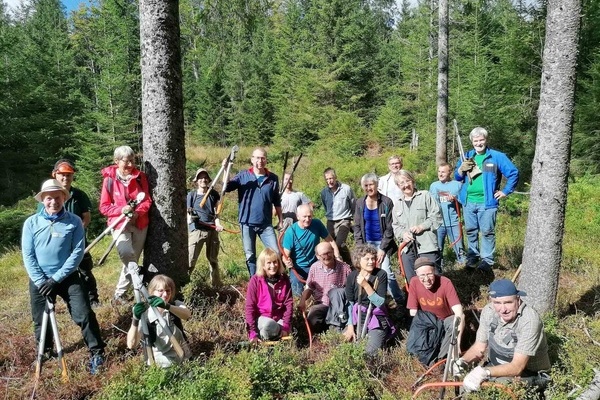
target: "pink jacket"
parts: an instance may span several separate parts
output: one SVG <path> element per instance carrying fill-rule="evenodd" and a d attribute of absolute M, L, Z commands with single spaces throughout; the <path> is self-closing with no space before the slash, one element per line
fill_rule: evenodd
<path fill-rule="evenodd" d="M 258 336 L 257 322 L 259 317 L 263 316 L 271 318 L 276 321 L 283 320 L 282 330 L 290 332 L 293 309 L 293 301 L 290 281 L 288 275 L 282 275 L 281 279 L 274 285 L 274 296 L 272 297 L 266 280 L 263 276 L 253 275 L 250 280 L 247 290 L 245 313 L 247 329 L 250 341 Z"/>
<path fill-rule="evenodd" d="M 146 197 L 142 202 L 138 204 L 135 210 L 138 216 L 135 224 L 137 228 L 142 229 L 148 226 L 149 222 L 148 212 L 152 203 L 150 195 L 148 180 L 144 173 L 135 168 L 133 169 L 131 181 L 127 187 L 117 179 L 116 173 L 117 167 L 115 164 L 102 169 L 103 182 L 100 200 L 99 209 L 102 215 L 108 217 L 107 225 L 110 225 L 114 220 L 120 216 L 123 208 L 127 204 L 129 200 L 135 199 L 138 193 L 142 192 L 146 193 Z M 112 188 L 107 188 L 110 180 Z M 114 228 L 118 229 L 122 223 Z"/>

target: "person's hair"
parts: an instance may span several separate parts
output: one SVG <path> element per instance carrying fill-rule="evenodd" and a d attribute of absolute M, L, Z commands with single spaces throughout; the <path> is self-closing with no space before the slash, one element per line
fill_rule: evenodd
<path fill-rule="evenodd" d="M 253 157 L 254 152 L 259 151 L 260 151 L 265 155 L 263 156 L 267 157 L 267 151 L 262 147 L 257 147 L 252 151 L 252 155 L 251 156 Z"/>
<path fill-rule="evenodd" d="M 279 255 L 276 251 L 272 249 L 267 247 L 260 253 L 257 259 L 256 275 L 261 276 L 265 276 L 264 267 L 267 261 L 272 261 L 277 260 L 279 267 L 277 271 L 278 274 L 283 274 L 285 270 L 284 265 Z"/>
<path fill-rule="evenodd" d="M 120 146 L 115 149 L 114 152 L 114 160 L 120 160 L 124 158 L 125 157 L 131 157 L 135 158 L 135 154 L 132 148 L 128 146 L 124 145 L 125 146 Z"/>
<path fill-rule="evenodd" d="M 488 137 L 488 133 L 486 129 L 482 127 L 476 127 L 470 132 L 469 137 L 470 141 L 471 139 L 472 141 L 474 137 L 484 136 L 482 137 L 486 138 Z"/>
<path fill-rule="evenodd" d="M 154 276 L 148 285 L 148 291 L 151 296 L 155 289 L 161 288 L 170 290 L 170 295 L 168 301 L 174 300 L 176 293 L 176 287 L 175 283 L 172 278 L 168 277 L 169 276 L 162 274 L 158 275 Z"/>
<path fill-rule="evenodd" d="M 393 155 L 388 158 L 388 164 L 391 161 L 396 159 L 400 161 L 401 164 L 403 164 L 403 158 L 399 156 L 395 155 Z"/>
<path fill-rule="evenodd" d="M 413 174 L 407 170 L 401 169 L 394 176 L 394 181 L 397 185 L 399 180 L 401 176 L 411 180 L 414 186 L 416 191 L 416 182 L 415 178 Z"/>
<path fill-rule="evenodd" d="M 323 175 L 325 175 L 329 173 L 331 173 L 335 179 L 337 176 L 335 170 L 331 167 L 329 167 L 324 170 Z"/>
<path fill-rule="evenodd" d="M 438 168 L 443 167 L 449 167 L 450 170 L 452 170 L 452 166 L 448 163 L 446 162 L 442 162 L 438 164 Z"/>
<path fill-rule="evenodd" d="M 302 204 L 298 206 L 296 210 L 296 215 L 298 216 L 301 210 L 302 210 L 306 209 L 310 211 L 311 215 L 315 216 L 314 215 L 314 212 L 310 204 Z"/>
<path fill-rule="evenodd" d="M 367 244 L 361 244 L 355 246 L 351 254 L 352 263 L 355 268 L 360 269 L 360 262 L 363 257 L 368 254 L 371 254 L 377 257 L 377 250 L 374 246 Z"/>
<path fill-rule="evenodd" d="M 360 181 L 361 187 L 362 187 L 367 183 L 373 183 L 377 184 L 378 182 L 378 176 L 374 173 L 368 173 L 364 175 L 363 175 Z"/>

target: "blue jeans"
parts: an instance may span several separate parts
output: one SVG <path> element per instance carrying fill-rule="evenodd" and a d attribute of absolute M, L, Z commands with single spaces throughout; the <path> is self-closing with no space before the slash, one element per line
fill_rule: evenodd
<path fill-rule="evenodd" d="M 404 294 L 400 288 L 398 284 L 394 273 L 391 269 L 390 260 L 386 253 L 381 265 L 379 267 L 385 271 L 386 271 L 388 279 L 388 292 L 393 298 L 396 302 L 399 307 L 405 304 Z M 381 243 L 380 241 L 367 241 L 366 243 L 375 247 L 378 249 Z"/>
<path fill-rule="evenodd" d="M 306 281 L 310 267 L 304 268 L 294 265 L 294 271 L 289 271 L 289 275 L 292 289 L 292 294 L 295 296 L 300 296 L 304 289 L 304 284 L 300 281 L 296 275 L 296 273 L 305 281 Z"/>
<path fill-rule="evenodd" d="M 258 226 L 252 226 L 241 224 L 242 232 L 242 237 L 244 253 L 245 253 L 246 263 L 250 276 L 253 276 L 256 272 L 256 237 L 259 236 L 264 246 L 270 248 L 276 252 L 279 253 L 276 236 L 273 227 L 270 225 L 260 227 Z"/>
<path fill-rule="evenodd" d="M 460 235 L 459 225 L 446 226 L 443 224 L 437 229 L 438 246 L 443 255 L 444 243 L 446 236 L 448 236 L 450 243 L 455 242 Z M 464 263 L 466 261 L 462 238 L 454 244 L 453 249 L 457 257 L 457 261 L 460 263 Z"/>
<path fill-rule="evenodd" d="M 486 262 L 490 266 L 494 264 L 495 243 L 495 226 L 496 222 L 497 208 L 491 208 L 487 209 L 483 203 L 467 203 L 464 209 L 464 219 L 468 243 L 467 264 L 470 265 L 477 263 L 478 258 Z M 479 234 L 481 231 L 481 247 L 479 244 Z"/>

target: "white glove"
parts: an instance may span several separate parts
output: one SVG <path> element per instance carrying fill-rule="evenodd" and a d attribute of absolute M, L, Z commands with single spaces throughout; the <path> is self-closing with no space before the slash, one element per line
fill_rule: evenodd
<path fill-rule="evenodd" d="M 471 392 L 479 390 L 482 382 L 488 378 L 486 370 L 482 366 L 478 366 L 469 373 L 464 379 L 463 383 L 463 387 L 467 392 Z"/>
<path fill-rule="evenodd" d="M 452 371 L 452 375 L 455 376 L 459 376 L 464 374 L 468 366 L 466 362 L 461 358 L 459 358 L 452 361 L 452 366 L 451 364 Z"/>

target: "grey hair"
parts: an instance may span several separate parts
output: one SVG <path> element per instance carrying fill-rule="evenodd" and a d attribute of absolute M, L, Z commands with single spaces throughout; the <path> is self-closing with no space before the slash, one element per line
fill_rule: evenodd
<path fill-rule="evenodd" d="M 362 177 L 360 181 L 361 187 L 365 187 L 363 186 L 367 183 L 373 183 L 377 184 L 378 182 L 378 177 L 376 174 L 371 172 L 364 175 Z"/>
<path fill-rule="evenodd" d="M 486 129 L 482 127 L 476 127 L 470 132 L 469 136 L 470 140 L 473 140 L 474 137 L 477 137 L 482 136 L 487 139 L 488 135 L 488 133 Z"/>
<path fill-rule="evenodd" d="M 114 152 L 114 160 L 119 160 L 124 158 L 125 157 L 134 157 L 135 159 L 135 154 L 132 148 L 128 146 L 124 145 L 125 146 L 120 146 L 115 149 Z"/>
<path fill-rule="evenodd" d="M 396 159 L 400 161 L 400 163 L 403 163 L 403 158 L 397 155 L 393 155 L 388 158 L 388 164 L 391 161 Z"/>
<path fill-rule="evenodd" d="M 413 184 L 415 187 L 415 191 L 416 189 L 416 182 L 415 178 L 413 174 L 407 170 L 402 169 L 396 173 L 394 177 L 394 181 L 397 185 L 398 184 L 399 178 L 402 176 L 409 179 Z"/>

